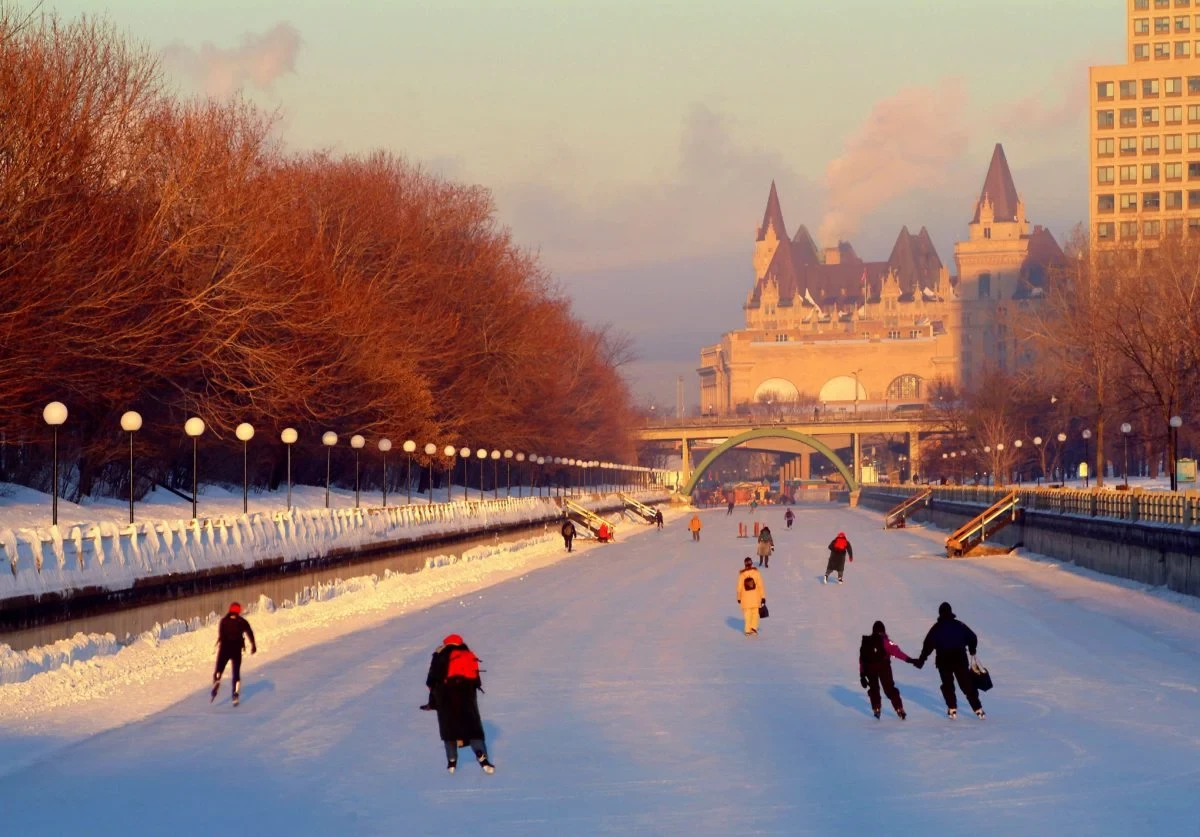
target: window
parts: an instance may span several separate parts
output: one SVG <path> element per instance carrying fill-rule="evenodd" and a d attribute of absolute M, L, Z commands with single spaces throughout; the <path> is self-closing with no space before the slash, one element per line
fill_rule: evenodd
<path fill-rule="evenodd" d="M 1188 162 L 1188 180 L 1200 180 L 1200 162 Z"/>
<path fill-rule="evenodd" d="M 1120 224 L 1120 238 L 1123 240 L 1136 240 L 1138 233 L 1138 223 L 1135 221 L 1127 221 Z"/>
<path fill-rule="evenodd" d="M 1137 183 L 1137 165 L 1125 165 L 1120 167 L 1120 182 L 1124 184 Z"/>
<path fill-rule="evenodd" d="M 1200 122 L 1200 105 L 1188 105 L 1188 121 L 1192 123 Z"/>
<path fill-rule="evenodd" d="M 1138 18 L 1134 20 L 1134 32 L 1135 36 L 1146 36 L 1150 34 L 1150 23 L 1149 18 Z"/>
<path fill-rule="evenodd" d="M 1124 108 L 1119 111 L 1119 117 L 1121 128 L 1137 127 L 1137 108 Z"/>
<path fill-rule="evenodd" d="M 1102 101 L 1108 101 L 1113 99 L 1114 95 L 1114 82 L 1099 82 L 1097 85 L 1097 98 Z"/>
<path fill-rule="evenodd" d="M 1165 220 L 1165 225 L 1164 227 L 1166 235 L 1179 237 L 1183 233 L 1183 218 L 1173 218 Z"/>
<path fill-rule="evenodd" d="M 1188 218 L 1188 236 L 1200 235 L 1200 218 Z"/>
<path fill-rule="evenodd" d="M 1111 110 L 1101 110 L 1097 112 L 1097 127 L 1100 129 L 1109 129 L 1114 127 L 1114 112 Z"/>
<path fill-rule="evenodd" d="M 1188 95 L 1200 95 L 1200 76 L 1189 76 L 1187 79 Z"/>
<path fill-rule="evenodd" d="M 1171 54 L 1171 44 L 1168 42 L 1159 42 L 1154 44 L 1154 56 L 1156 60 L 1162 60 L 1169 59 Z"/>
<path fill-rule="evenodd" d="M 1144 164 L 1142 168 L 1142 181 L 1145 183 L 1155 183 L 1159 181 L 1160 169 L 1159 164 L 1154 163 L 1152 164 Z"/>
<path fill-rule="evenodd" d="M 1176 59 L 1181 59 L 1190 57 L 1191 49 L 1191 43 L 1188 41 L 1179 41 L 1175 43 L 1174 55 Z"/>
<path fill-rule="evenodd" d="M 1136 137 L 1125 137 L 1120 139 L 1120 153 L 1122 156 L 1133 155 L 1137 155 L 1137 141 Z"/>
<path fill-rule="evenodd" d="M 1187 135 L 1188 143 L 1188 150 L 1191 152 L 1200 151 L 1200 133 L 1191 133 Z"/>
<path fill-rule="evenodd" d="M 1147 154 L 1158 154 L 1160 149 L 1160 137 L 1156 135 L 1143 137 L 1143 152 Z"/>
<path fill-rule="evenodd" d="M 991 278 L 990 273 L 981 273 L 978 279 L 978 298 L 983 299 L 990 298 L 990 282 Z"/>
<path fill-rule="evenodd" d="M 1166 96 L 1171 97 L 1181 96 L 1183 91 L 1183 81 L 1181 77 L 1165 78 L 1164 85 L 1164 91 Z"/>
<path fill-rule="evenodd" d="M 1135 212 L 1138 208 L 1137 193 L 1122 193 L 1120 196 L 1120 208 L 1121 212 Z"/>
<path fill-rule="evenodd" d="M 1164 137 L 1165 149 L 1166 153 L 1181 153 L 1183 145 L 1183 136 L 1180 134 L 1169 134 Z"/>
<path fill-rule="evenodd" d="M 1149 220 L 1144 222 L 1143 229 L 1143 237 L 1150 239 L 1155 239 L 1160 236 L 1161 226 L 1161 222 L 1158 220 Z"/>
<path fill-rule="evenodd" d="M 1111 138 L 1097 139 L 1097 157 L 1112 157 L 1114 154 L 1115 141 Z"/>
<path fill-rule="evenodd" d="M 1142 95 L 1146 98 L 1158 98 L 1160 89 L 1160 83 L 1158 79 L 1146 79 L 1142 81 Z"/>
<path fill-rule="evenodd" d="M 1154 20 L 1154 32 L 1159 35 L 1166 34 L 1170 34 L 1170 19 L 1167 17 L 1156 17 Z"/>
<path fill-rule="evenodd" d="M 1104 241 L 1112 240 L 1114 237 L 1114 224 L 1111 222 L 1102 222 L 1097 225 L 1097 239 Z"/>
<path fill-rule="evenodd" d="M 1113 184 L 1115 175 L 1115 167 L 1111 166 L 1097 167 L 1097 183 L 1101 185 Z"/>
<path fill-rule="evenodd" d="M 1183 178 L 1183 164 L 1178 162 L 1165 164 L 1164 176 L 1166 181 L 1171 182 L 1180 182 Z"/>
<path fill-rule="evenodd" d="M 1183 119 L 1183 110 L 1182 106 L 1169 106 L 1164 109 L 1164 119 L 1167 125 L 1177 125 L 1182 123 Z"/>
<path fill-rule="evenodd" d="M 887 390 L 887 397 L 891 400 L 914 399 L 921 399 L 923 379 L 914 375 L 903 375 L 893 380 Z M 915 330 L 911 335 L 916 336 Z"/>
<path fill-rule="evenodd" d="M 1160 193 L 1156 191 L 1154 192 L 1145 192 L 1142 196 L 1142 207 L 1144 211 L 1151 211 L 1156 212 L 1160 210 L 1161 206 L 1160 197 Z"/>
<path fill-rule="evenodd" d="M 1149 8 L 1149 0 L 1135 0 L 1134 5 L 1135 10 L 1144 10 Z"/>
<path fill-rule="evenodd" d="M 1160 119 L 1159 107 L 1142 108 L 1142 123 L 1143 127 L 1147 127 L 1158 126 Z"/>
<path fill-rule="evenodd" d="M 1150 54 L 1150 49 L 1148 44 L 1142 43 L 1134 44 L 1134 57 L 1135 61 L 1144 61 L 1149 60 Z"/>
<path fill-rule="evenodd" d="M 1166 210 L 1170 211 L 1183 210 L 1183 195 L 1182 191 L 1169 191 L 1164 193 L 1164 206 Z"/>
<path fill-rule="evenodd" d="M 1105 214 L 1114 212 L 1115 200 L 1114 195 L 1110 194 L 1100 194 L 1097 198 L 1097 212 Z M 1196 192 L 1198 198 L 1200 198 L 1200 192 Z"/>
<path fill-rule="evenodd" d="M 1188 202 L 1188 208 L 1193 209 L 1200 208 L 1200 190 L 1189 190 L 1187 194 Z"/>
<path fill-rule="evenodd" d="M 1119 91 L 1121 99 L 1136 99 L 1137 95 L 1137 81 L 1129 80 L 1119 82 Z"/>
<path fill-rule="evenodd" d="M 1191 28 L 1191 20 L 1189 16 L 1183 15 L 1185 16 L 1177 16 L 1174 21 L 1174 31 L 1178 34 L 1189 33 Z"/>

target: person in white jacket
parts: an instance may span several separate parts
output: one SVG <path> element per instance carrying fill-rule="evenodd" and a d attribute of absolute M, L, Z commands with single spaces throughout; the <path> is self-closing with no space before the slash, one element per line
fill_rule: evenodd
<path fill-rule="evenodd" d="M 753 560 L 747 556 L 744 560 L 744 567 L 739 573 L 737 581 L 737 599 L 743 614 L 745 636 L 758 635 L 759 608 L 765 599 L 765 588 L 761 574 L 753 565 Z"/>

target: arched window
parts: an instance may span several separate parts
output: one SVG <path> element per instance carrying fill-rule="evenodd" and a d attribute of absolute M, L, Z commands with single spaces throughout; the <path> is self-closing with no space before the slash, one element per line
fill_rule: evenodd
<path fill-rule="evenodd" d="M 888 399 L 893 401 L 918 400 L 922 397 L 923 383 L 922 379 L 915 375 L 903 375 L 894 379 L 888 387 L 887 394 Z"/>

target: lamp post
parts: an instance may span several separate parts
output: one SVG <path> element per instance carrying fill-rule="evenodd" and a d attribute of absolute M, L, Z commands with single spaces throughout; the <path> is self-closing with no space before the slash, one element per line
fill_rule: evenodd
<path fill-rule="evenodd" d="M 412 505 L 412 485 L 411 480 L 412 456 L 416 449 L 416 442 L 410 439 L 405 441 L 402 446 L 407 458 L 407 475 L 406 479 L 407 493 L 407 504 Z"/>
<path fill-rule="evenodd" d="M 238 439 L 243 442 L 243 515 L 248 514 L 248 443 L 253 437 L 255 432 L 253 426 L 248 423 L 243 422 L 236 427 L 235 434 Z"/>
<path fill-rule="evenodd" d="M 1045 450 L 1043 447 L 1043 438 L 1039 436 L 1035 436 L 1033 442 L 1038 453 L 1040 466 L 1039 475 L 1037 479 L 1037 486 L 1040 488 L 1042 478 L 1045 474 Z"/>
<path fill-rule="evenodd" d="M 524 497 L 523 487 L 521 484 L 521 471 L 520 464 L 524 462 L 526 458 L 524 453 L 516 453 L 515 458 L 518 464 L 518 480 L 519 496 Z M 511 483 L 510 485 L 510 494 L 511 492 Z"/>
<path fill-rule="evenodd" d="M 443 450 L 443 454 L 447 460 L 447 503 L 452 502 L 452 479 L 456 450 L 453 445 L 446 445 Z"/>
<path fill-rule="evenodd" d="M 1002 442 L 996 444 L 995 448 L 997 456 L 997 466 L 1003 465 L 1003 455 L 1004 445 Z M 1004 480 L 1004 485 L 1008 485 L 1008 480 L 1010 476 L 1007 467 L 1005 467 L 1003 476 Z M 1001 483 L 997 482 L 997 486 Z M 999 469 L 993 469 L 994 471 Z"/>
<path fill-rule="evenodd" d="M 498 499 L 498 462 L 502 455 L 500 450 L 495 449 L 491 451 L 491 458 L 493 462 L 493 491 L 494 499 Z"/>
<path fill-rule="evenodd" d="M 1178 475 L 1177 471 L 1178 455 L 1178 438 L 1179 430 L 1183 423 L 1182 418 L 1178 415 L 1170 417 L 1169 424 L 1171 432 L 1170 438 L 1171 458 L 1171 466 L 1170 483 L 1172 492 L 1178 490 Z"/>
<path fill-rule="evenodd" d="M 511 498 L 511 462 L 514 456 L 514 452 L 510 449 L 506 449 L 503 453 L 506 463 L 506 497 Z"/>
<path fill-rule="evenodd" d="M 1057 470 L 1058 469 L 1063 480 L 1064 487 L 1066 482 L 1065 473 L 1065 466 L 1062 461 L 1063 447 L 1068 438 L 1066 432 L 1060 432 L 1056 437 L 1059 444 L 1056 454 L 1056 458 L 1058 462 Z"/>
<path fill-rule="evenodd" d="M 205 424 L 199 417 L 191 417 L 185 423 L 184 429 L 186 434 L 193 439 L 193 462 L 192 473 L 193 479 L 192 510 L 192 519 L 197 520 L 198 490 L 198 438 L 205 432 Z"/>
<path fill-rule="evenodd" d="M 464 499 L 469 501 L 469 478 L 468 467 L 469 459 L 471 455 L 471 451 L 469 447 L 464 446 L 459 451 L 459 456 L 464 465 Z"/>
<path fill-rule="evenodd" d="M 1089 428 L 1082 431 L 1082 436 L 1085 446 L 1084 467 L 1085 488 L 1090 488 L 1090 474 L 1089 451 L 1089 441 L 1092 436 L 1092 432 Z"/>
<path fill-rule="evenodd" d="M 327 448 L 327 474 L 325 498 L 325 504 L 326 510 L 330 508 L 331 457 L 332 447 L 337 444 L 337 435 L 332 431 L 327 431 L 322 436 L 322 442 Z"/>
<path fill-rule="evenodd" d="M 52 428 L 52 450 L 53 458 L 52 481 L 52 525 L 57 526 L 58 520 L 58 464 L 57 441 L 58 429 L 67 419 L 68 411 L 63 403 L 55 401 L 46 405 L 43 411 L 43 418 L 46 424 Z"/>
<path fill-rule="evenodd" d="M 543 483 L 544 482 L 545 468 L 544 470 L 545 462 L 545 457 L 539 456 L 536 460 L 536 464 L 542 469 L 539 475 Z M 541 497 L 542 491 L 542 484 L 537 485 L 538 491 L 538 496 Z"/>
<path fill-rule="evenodd" d="M 854 411 L 857 415 L 858 407 L 860 386 L 859 375 L 864 370 L 860 368 L 853 373 L 855 382 L 854 403 Z"/>
<path fill-rule="evenodd" d="M 129 471 L 130 488 L 129 493 L 129 521 L 132 526 L 134 522 L 134 434 L 142 427 L 142 417 L 135 411 L 128 411 L 121 416 L 120 425 L 123 431 L 129 433 L 130 466 Z"/>
<path fill-rule="evenodd" d="M 356 434 L 351 437 L 350 444 L 355 453 L 355 507 L 357 510 L 360 506 L 360 454 L 366 443 L 365 438 L 360 435 Z"/>
<path fill-rule="evenodd" d="M 479 485 L 480 493 L 480 502 L 484 500 L 485 462 L 489 452 L 483 448 L 479 448 L 476 452 L 476 456 L 480 462 L 480 481 Z"/>
<path fill-rule="evenodd" d="M 292 487 L 291 464 L 291 448 L 298 438 L 298 434 L 296 430 L 290 427 L 284 429 L 281 433 L 281 441 L 285 444 L 287 452 L 287 508 L 290 513 L 292 506 Z"/>
<path fill-rule="evenodd" d="M 429 487 L 429 494 L 428 505 L 432 505 L 433 501 L 433 496 L 434 490 L 432 477 L 433 465 L 433 458 L 437 453 L 437 446 L 433 443 L 427 443 L 424 447 L 424 452 L 429 458 L 428 465 Z"/>
<path fill-rule="evenodd" d="M 1130 423 L 1126 422 L 1121 424 L 1120 428 L 1123 440 L 1123 473 L 1124 484 L 1127 490 L 1129 486 L 1128 479 L 1128 435 L 1131 431 L 1132 427 Z"/>
<path fill-rule="evenodd" d="M 382 505 L 385 510 L 387 506 L 388 474 L 387 467 L 387 454 L 392 448 L 392 442 L 386 438 L 381 438 L 378 442 L 378 448 L 381 452 L 383 473 L 382 488 Z"/>
<path fill-rule="evenodd" d="M 1013 445 L 1017 452 L 1016 454 L 1017 458 L 1016 463 L 1017 483 L 1020 488 L 1022 481 L 1021 463 L 1020 459 L 1021 449 L 1023 445 L 1023 441 L 1019 439 L 1014 441 Z"/>

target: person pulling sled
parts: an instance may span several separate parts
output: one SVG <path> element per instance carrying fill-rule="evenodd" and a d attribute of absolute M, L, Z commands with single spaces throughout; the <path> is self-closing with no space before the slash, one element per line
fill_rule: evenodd
<path fill-rule="evenodd" d="M 967 626 L 957 619 L 949 603 L 943 602 L 939 607 L 937 620 L 926 636 L 920 656 L 914 665 L 920 670 L 930 655 L 936 653 L 935 664 L 941 679 L 941 691 L 947 707 L 947 716 L 952 719 L 957 718 L 957 700 L 954 684 L 956 680 L 970 706 L 981 720 L 986 718 L 975 682 L 968 655 L 972 658 L 976 655 L 978 640 L 976 634 Z"/>
<path fill-rule="evenodd" d="M 480 677 L 479 660 L 458 634 L 450 634 L 444 638 L 443 643 L 433 654 L 426 683 L 430 691 L 430 700 L 420 709 L 436 711 L 440 737 L 444 744 L 447 760 L 447 771 L 453 774 L 456 770 L 459 747 L 469 744 L 481 768 L 490 775 L 495 769 L 488 758 L 483 727 L 476 694 L 483 691 Z"/>
<path fill-rule="evenodd" d="M 244 651 L 246 638 L 250 640 L 251 654 L 256 654 L 256 641 L 250 625 L 241 615 L 241 605 L 237 602 L 232 602 L 225 616 L 219 621 L 217 646 L 218 651 L 211 692 L 210 703 L 214 701 L 218 694 L 223 673 L 228 664 L 232 662 L 232 703 L 235 707 L 239 705 L 240 695 L 240 674 L 242 655 Z"/>
<path fill-rule="evenodd" d="M 881 716 L 881 689 L 891 703 L 899 719 L 906 720 L 906 715 L 899 690 L 895 685 L 890 659 L 894 657 L 903 661 L 915 664 L 915 660 L 902 651 L 897 644 L 891 641 L 887 635 L 884 623 L 876 621 L 873 626 L 872 633 L 862 637 L 859 656 L 860 683 L 867 691 L 874 717 L 878 720 Z"/>

